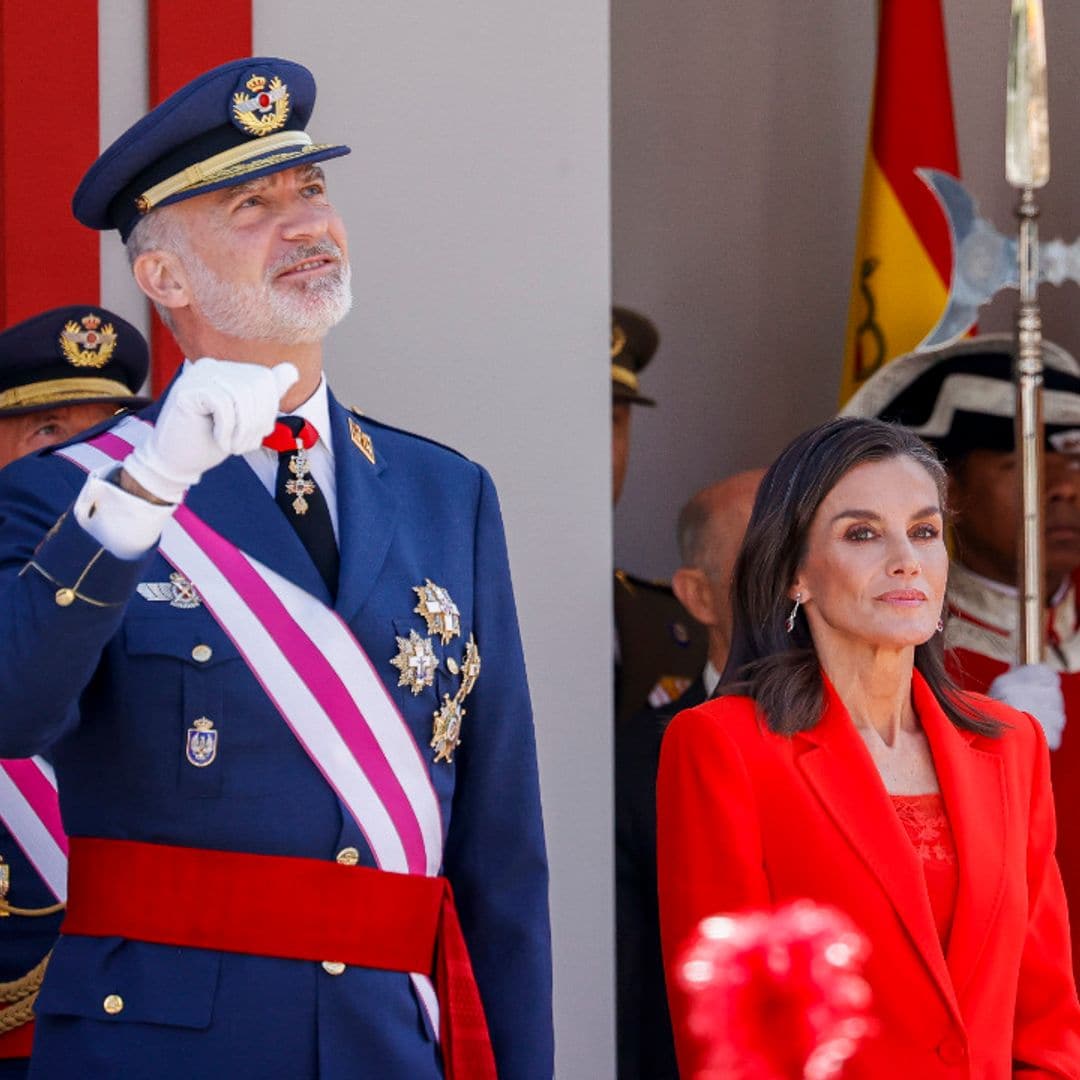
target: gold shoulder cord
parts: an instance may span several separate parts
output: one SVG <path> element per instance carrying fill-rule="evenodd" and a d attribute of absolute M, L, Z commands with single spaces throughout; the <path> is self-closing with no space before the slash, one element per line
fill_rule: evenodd
<path fill-rule="evenodd" d="M 30 971 L 20 978 L 10 982 L 0 983 L 0 1002 L 8 1006 L 0 1010 L 0 1034 L 11 1031 L 32 1020 L 34 1016 L 33 1007 L 36 1001 L 51 951 Z"/>

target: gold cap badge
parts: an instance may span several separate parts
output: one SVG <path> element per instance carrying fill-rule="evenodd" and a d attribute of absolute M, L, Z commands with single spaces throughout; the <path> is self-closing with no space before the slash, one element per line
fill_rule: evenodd
<path fill-rule="evenodd" d="M 82 367 L 101 368 L 110 360 L 117 343 L 117 335 L 111 322 L 102 327 L 100 317 L 93 313 L 89 313 L 78 322 L 72 320 L 66 323 L 59 339 L 59 343 L 64 356 L 73 366 Z"/>
<path fill-rule="evenodd" d="M 262 137 L 281 129 L 287 121 L 290 110 L 290 101 L 287 87 L 279 76 L 275 76 L 268 81 L 264 76 L 254 74 L 244 82 L 244 89 L 234 93 L 232 97 L 232 119 L 234 124 L 246 133 L 255 137 Z"/>

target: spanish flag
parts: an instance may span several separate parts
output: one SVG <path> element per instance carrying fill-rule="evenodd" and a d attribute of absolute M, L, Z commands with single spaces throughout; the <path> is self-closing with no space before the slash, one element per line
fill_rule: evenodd
<path fill-rule="evenodd" d="M 915 173 L 916 168 L 934 168 L 959 175 L 941 0 L 879 0 L 877 67 L 869 144 L 867 150 L 840 395 L 842 405 L 860 384 L 886 362 L 913 349 L 933 329 L 945 307 L 951 270 L 951 254 L 947 223 L 933 195 Z"/>

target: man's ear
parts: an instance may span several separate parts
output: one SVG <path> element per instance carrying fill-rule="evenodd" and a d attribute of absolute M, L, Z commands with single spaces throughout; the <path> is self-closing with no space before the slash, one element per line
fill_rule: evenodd
<path fill-rule="evenodd" d="M 696 621 L 707 627 L 718 625 L 721 615 L 717 610 L 713 592 L 704 571 L 691 567 L 681 567 L 675 571 L 672 580 L 672 589 L 679 601 Z"/>
<path fill-rule="evenodd" d="M 132 268 L 135 280 L 142 292 L 154 303 L 170 309 L 182 308 L 190 304 L 190 292 L 188 280 L 182 264 L 174 253 L 162 250 L 150 250 L 137 255 Z"/>

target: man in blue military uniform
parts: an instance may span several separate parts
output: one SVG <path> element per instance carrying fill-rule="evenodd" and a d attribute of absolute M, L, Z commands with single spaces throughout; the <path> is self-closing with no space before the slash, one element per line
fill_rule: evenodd
<path fill-rule="evenodd" d="M 122 410 L 146 404 L 146 399 L 136 397 L 148 372 L 149 358 L 146 343 L 137 329 L 118 316 L 96 305 L 75 305 L 49 310 L 0 331 L 0 467 L 30 452 L 54 445 Z M 49 951 L 58 933 L 62 905 L 37 868 L 49 859 L 25 814 L 18 815 L 0 798 L 0 1079 L 9 1080 L 26 1075 L 33 1028 L 32 1011 Z M 0 762 L 6 784 L 16 784 L 6 773 L 10 763 Z"/>
<path fill-rule="evenodd" d="M 553 1074 L 547 877 L 530 709 L 497 499 L 487 472 L 448 449 L 346 411 L 326 390 L 321 340 L 350 307 L 347 240 L 318 163 L 349 151 L 305 134 L 316 91 L 309 71 L 284 59 L 254 58 L 226 64 L 181 89 L 123 135 L 90 169 L 73 201 L 84 224 L 121 231 L 139 285 L 161 311 L 189 360 L 158 406 L 47 456 L 14 466 L 0 484 L 0 592 L 11 616 L 0 652 L 0 755 L 27 756 L 51 745 L 71 848 L 68 914 L 40 995 L 32 1076 L 299 1078 L 541 1078 Z"/>

